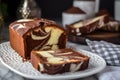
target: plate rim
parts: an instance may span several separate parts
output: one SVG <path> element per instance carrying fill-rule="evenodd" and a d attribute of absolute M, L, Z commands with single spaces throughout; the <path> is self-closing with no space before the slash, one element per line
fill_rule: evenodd
<path fill-rule="evenodd" d="M 81 77 L 81 74 L 76 75 L 72 76 L 64 76 L 64 79 L 63 77 L 61 78 L 66 80 L 67 79 L 73 79 L 80 78 L 87 77 L 91 75 L 95 74 L 101 71 L 106 67 L 106 63 L 104 59 L 98 55 L 89 51 L 83 50 L 84 49 L 80 49 L 76 51 L 81 52 L 79 51 L 83 52 L 88 53 L 94 56 L 95 56 L 99 57 L 102 61 L 104 65 L 91 72 L 92 71 L 85 73 L 88 75 L 83 75 L 83 73 Z M 18 70 L 14 69 L 13 67 L 6 63 L 4 61 L 0 55 L 0 60 L 3 65 L 15 73 L 26 78 L 31 79 L 48 79 L 47 77 L 43 77 L 45 78 L 38 76 L 40 77 L 36 76 L 30 75 L 23 73 Z M 60 76 L 60 75 L 54 77 L 54 75 L 51 76 L 50 74 L 51 78 L 50 76 L 49 79 L 52 79 L 52 80 L 57 79 L 61 79 Z M 3 43 L 7 43 L 8 42 L 3 42 Z M 2 45 L 2 42 L 1 44 L 0 45 Z M 78 72 L 80 72 L 79 70 Z M 75 73 L 77 73 L 76 71 Z M 43 75 L 44 75 L 44 74 L 43 73 Z M 52 78 L 52 76 L 53 76 L 53 77 Z"/>

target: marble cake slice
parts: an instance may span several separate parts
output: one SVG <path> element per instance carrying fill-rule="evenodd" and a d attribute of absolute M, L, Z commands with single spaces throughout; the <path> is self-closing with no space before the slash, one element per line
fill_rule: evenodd
<path fill-rule="evenodd" d="M 71 49 L 58 49 L 60 50 L 55 50 L 39 51 L 35 51 L 35 50 L 31 52 L 31 62 L 34 68 L 41 72 L 41 73 L 54 74 L 69 72 L 74 72 L 87 69 L 88 67 L 90 57 L 89 59 L 89 57 L 84 55 L 81 53 L 75 51 Z"/>
<path fill-rule="evenodd" d="M 109 22 L 108 15 L 103 15 L 90 19 L 82 21 L 79 21 L 69 25 L 66 25 L 66 29 L 67 27 L 66 31 L 67 30 L 69 34 L 74 34 L 72 35 L 80 36 L 82 34 L 87 34 L 92 32 L 95 31 L 95 30 L 100 28 L 104 25 Z"/>

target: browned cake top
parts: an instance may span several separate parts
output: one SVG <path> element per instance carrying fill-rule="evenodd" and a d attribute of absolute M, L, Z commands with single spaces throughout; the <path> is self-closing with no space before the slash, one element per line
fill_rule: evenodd
<path fill-rule="evenodd" d="M 61 49 L 59 50 L 54 50 L 40 51 L 36 51 L 36 52 L 40 57 L 41 64 L 42 63 L 57 64 L 62 64 L 76 62 L 81 62 L 87 59 L 88 59 L 88 57 L 82 54 L 71 49 Z"/>
<path fill-rule="evenodd" d="M 44 28 L 46 26 L 56 26 L 60 28 L 55 22 L 51 20 L 44 19 L 40 18 L 42 19 L 24 19 L 18 20 L 12 23 L 11 23 L 10 27 L 20 34 L 22 36 L 26 33 L 34 28 Z M 61 27 L 61 29 L 62 29 L 62 28 Z"/>

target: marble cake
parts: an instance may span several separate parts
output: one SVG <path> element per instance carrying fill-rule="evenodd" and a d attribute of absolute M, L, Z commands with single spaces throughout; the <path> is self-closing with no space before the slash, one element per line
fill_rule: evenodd
<path fill-rule="evenodd" d="M 68 33 L 71 34 L 78 36 L 79 36 L 83 34 L 87 34 L 92 32 L 96 30 L 97 29 L 101 28 L 102 27 L 107 23 L 109 22 L 108 15 L 104 14 L 104 15 L 99 16 L 89 19 L 81 21 L 76 22 L 72 24 L 66 26 Z"/>
<path fill-rule="evenodd" d="M 74 72 L 87 69 L 88 68 L 89 60 L 90 58 L 87 56 L 86 56 L 79 52 L 75 51 L 71 49 L 60 49 L 58 50 L 48 50 L 44 51 L 34 50 L 31 52 L 31 62 L 34 68 L 41 72 L 41 73 L 54 74 L 69 72 Z"/>
<path fill-rule="evenodd" d="M 10 43 L 11 47 L 25 59 L 29 59 L 30 58 L 30 54 L 32 50 L 32 49 L 43 50 L 54 49 L 58 49 L 65 48 L 66 46 L 67 34 L 64 29 L 63 29 L 59 26 L 53 21 L 45 19 L 41 19 L 43 18 L 39 19 L 24 19 L 18 20 L 10 24 L 9 28 L 10 36 Z"/>

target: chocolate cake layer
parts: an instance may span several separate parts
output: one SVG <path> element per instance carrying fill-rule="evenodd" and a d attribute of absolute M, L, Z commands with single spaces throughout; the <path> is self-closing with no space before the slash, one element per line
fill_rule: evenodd
<path fill-rule="evenodd" d="M 39 51 L 32 51 L 31 54 L 31 62 L 34 68 L 41 72 L 41 73 L 54 74 L 68 72 L 73 72 L 86 69 L 88 67 L 89 61 L 89 57 L 84 55 L 81 53 L 75 51 L 71 49 L 58 49 L 60 50 L 55 50 Z"/>
<path fill-rule="evenodd" d="M 29 59 L 30 57 L 30 53 L 32 49 L 41 49 L 39 50 L 54 49 L 65 48 L 66 46 L 66 39 L 67 35 L 64 29 L 63 29 L 59 26 L 53 21 L 45 19 L 20 19 L 22 20 L 18 20 L 10 24 L 12 25 L 9 26 L 10 38 L 10 43 L 12 48 L 17 52 L 25 59 Z"/>

